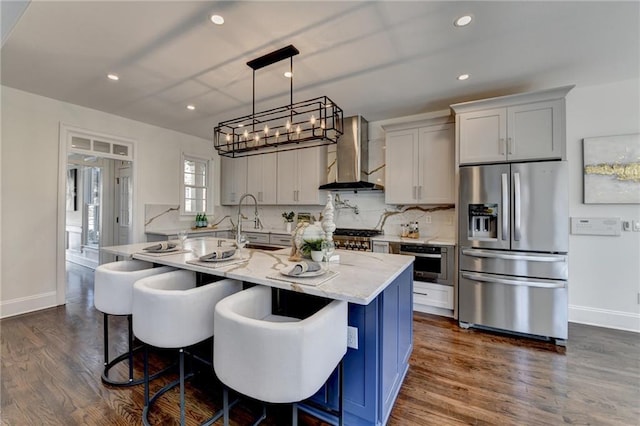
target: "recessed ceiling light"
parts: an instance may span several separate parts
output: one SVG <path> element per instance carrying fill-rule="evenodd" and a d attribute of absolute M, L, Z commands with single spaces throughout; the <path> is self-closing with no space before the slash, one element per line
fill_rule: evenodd
<path fill-rule="evenodd" d="M 194 105 L 190 104 L 185 107 L 190 110 L 194 110 L 197 108 Z"/>
<path fill-rule="evenodd" d="M 244 127 L 244 124 L 241 123 L 239 124 L 238 125 L 239 128 Z"/>
<path fill-rule="evenodd" d="M 471 23 L 472 19 L 472 16 L 468 15 L 465 15 L 460 17 L 454 21 L 454 25 L 458 27 L 462 27 L 467 25 Z"/>
<path fill-rule="evenodd" d="M 291 78 L 293 75 L 294 74 L 290 71 L 286 71 L 284 74 L 285 77 L 287 78 Z"/>
<path fill-rule="evenodd" d="M 462 74 L 458 76 L 457 79 L 461 81 L 466 80 L 471 76 L 468 74 Z"/>
<path fill-rule="evenodd" d="M 119 80 L 119 76 L 116 74 L 111 73 L 107 74 L 107 76 L 110 80 L 117 81 Z"/>
<path fill-rule="evenodd" d="M 214 14 L 210 16 L 211 23 L 212 22 L 217 25 L 221 25 L 224 23 L 224 19 L 222 16 L 215 14 Z"/>

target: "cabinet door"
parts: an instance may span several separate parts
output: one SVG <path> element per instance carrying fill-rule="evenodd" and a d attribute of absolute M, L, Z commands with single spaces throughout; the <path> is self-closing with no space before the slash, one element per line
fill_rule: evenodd
<path fill-rule="evenodd" d="M 460 164 L 468 164 L 501 161 L 505 161 L 507 157 L 506 152 L 507 118 L 507 113 L 505 108 L 492 109 L 459 114 L 457 118 L 458 122 L 460 155 Z"/>
<path fill-rule="evenodd" d="M 418 147 L 419 133 L 418 129 L 408 129 L 410 130 L 391 131 L 386 134 L 385 160 L 386 164 L 385 185 L 385 200 L 386 204 L 408 204 L 417 202 L 417 187 L 416 180 L 418 157 Z"/>
<path fill-rule="evenodd" d="M 561 159 L 563 155 L 564 140 L 562 123 L 564 100 L 553 100 L 555 101 L 540 102 L 510 107 L 507 111 L 507 121 L 508 125 L 507 138 L 507 151 L 509 160 Z"/>
<path fill-rule="evenodd" d="M 221 190 L 220 201 L 222 205 L 229 204 L 237 204 L 237 203 L 242 195 L 247 192 L 247 158 L 235 158 L 221 157 L 221 173 L 220 177 L 221 183 Z"/>
<path fill-rule="evenodd" d="M 253 194 L 259 203 L 264 204 L 276 204 L 276 188 L 277 174 L 276 170 L 277 164 L 277 157 L 276 153 L 269 153 L 248 157 L 247 174 L 247 192 Z"/>
<path fill-rule="evenodd" d="M 327 154 L 326 147 L 315 147 L 277 153 L 277 204 L 294 204 L 317 205 L 322 203 L 318 187 L 326 181 L 326 160 Z"/>
<path fill-rule="evenodd" d="M 298 157 L 297 159 L 298 179 L 298 191 L 296 200 L 297 204 L 321 204 L 319 186 L 324 182 L 322 178 L 323 172 L 326 176 L 326 167 L 321 167 L 322 163 L 326 164 L 326 147 L 316 147 L 297 150 Z"/>
<path fill-rule="evenodd" d="M 418 202 L 425 204 L 454 203 L 454 147 L 455 137 L 453 124 L 445 124 L 420 128 L 420 141 L 419 156 L 420 160 L 418 188 Z"/>
<path fill-rule="evenodd" d="M 277 204 L 296 204 L 295 197 L 297 189 L 297 151 L 277 152 Z"/>

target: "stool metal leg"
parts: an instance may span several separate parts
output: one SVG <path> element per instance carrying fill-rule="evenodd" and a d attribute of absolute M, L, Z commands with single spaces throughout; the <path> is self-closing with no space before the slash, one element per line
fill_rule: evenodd
<path fill-rule="evenodd" d="M 103 314 L 103 334 L 104 356 L 104 367 L 108 366 L 109 361 L 109 357 L 108 350 L 109 349 L 108 342 L 108 314 L 104 313 Z"/>
<path fill-rule="evenodd" d="M 229 405 L 228 392 L 228 388 L 225 386 L 223 390 L 223 410 L 224 426 L 229 426 Z"/>
<path fill-rule="evenodd" d="M 128 348 L 127 352 L 122 354 L 111 360 L 109 360 L 109 333 L 108 320 L 109 314 L 103 313 L 104 318 L 103 323 L 104 362 L 104 369 L 101 378 L 103 383 L 113 386 L 120 387 L 126 387 L 141 384 L 144 378 L 134 379 L 133 363 L 134 353 L 141 349 L 141 347 L 133 348 L 132 315 L 127 315 L 128 327 Z M 109 378 L 109 372 L 115 365 L 127 359 L 129 363 L 128 370 L 128 378 L 123 381 L 117 381 Z"/>
<path fill-rule="evenodd" d="M 181 348 L 179 351 L 179 365 L 180 387 L 180 424 L 183 425 L 185 424 L 185 407 L 184 384 L 184 350 Z"/>
<path fill-rule="evenodd" d="M 128 337 L 129 371 L 129 383 L 133 383 L 133 338 L 132 319 L 132 315 L 127 315 L 128 325 Z"/>

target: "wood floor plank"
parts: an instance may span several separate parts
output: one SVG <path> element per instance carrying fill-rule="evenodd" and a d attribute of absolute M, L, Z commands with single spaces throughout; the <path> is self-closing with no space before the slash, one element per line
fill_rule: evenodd
<path fill-rule="evenodd" d="M 392 426 L 421 425 L 556 425 L 560 424 L 630 426 L 640 425 L 640 334 L 570 323 L 566 349 L 546 342 L 470 329 L 461 329 L 454 320 L 416 312 L 414 316 L 414 347 L 407 375 L 388 423 Z M 2 425 L 139 425 L 144 396 L 142 387 L 118 388 L 102 385 L 100 378 L 103 366 L 102 331 L 103 316 L 93 308 L 93 271 L 69 264 L 68 279 L 68 300 L 67 305 L 0 321 L 0 392 L 1 404 L 0 417 Z M 222 395 L 214 375 L 208 372 L 187 384 L 187 424 L 196 426 L 221 408 Z M 176 425 L 179 414 L 178 393 L 176 388 L 159 400 L 149 417 L 154 425 Z M 112 318 L 110 353 L 114 356 L 126 350 L 126 318 Z M 243 402 L 232 411 L 232 426 L 249 425 L 260 408 Z M 266 426 L 290 424 L 288 407 L 270 406 Z M 151 353 L 151 371 L 173 363 L 175 357 L 169 350 Z M 172 373 L 152 383 L 154 391 L 177 377 Z M 119 366 L 112 371 L 113 377 L 127 377 L 127 366 Z M 135 374 L 142 374 L 142 357 L 139 353 L 135 359 Z M 318 426 L 323 422 L 304 416 L 300 424 Z"/>

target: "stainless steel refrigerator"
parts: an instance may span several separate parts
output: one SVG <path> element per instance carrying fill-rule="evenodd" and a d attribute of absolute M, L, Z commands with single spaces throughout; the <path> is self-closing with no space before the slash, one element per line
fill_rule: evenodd
<path fill-rule="evenodd" d="M 569 229 L 568 206 L 568 175 L 566 161 L 546 161 L 541 162 L 464 166 L 460 166 L 459 239 L 459 322 L 462 327 L 484 327 L 554 339 L 562 345 L 568 336 L 568 245 Z"/>

